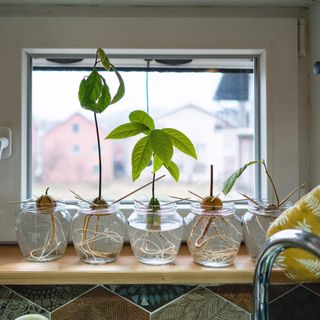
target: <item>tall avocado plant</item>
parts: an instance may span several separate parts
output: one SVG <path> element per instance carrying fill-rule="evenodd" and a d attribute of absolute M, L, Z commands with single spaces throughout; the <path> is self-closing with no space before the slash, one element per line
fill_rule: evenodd
<path fill-rule="evenodd" d="M 111 64 L 105 52 L 102 48 L 98 48 L 96 52 L 95 61 L 92 72 L 82 80 L 79 87 L 78 96 L 82 108 L 92 111 L 94 115 L 95 124 L 97 139 L 99 162 L 99 188 L 98 195 L 92 202 L 95 208 L 107 207 L 107 203 L 102 196 L 102 169 L 101 150 L 97 113 L 101 113 L 109 106 L 121 100 L 125 93 L 125 89 L 124 82 L 120 74 L 117 70 L 115 66 Z M 118 88 L 114 96 L 111 95 L 109 87 L 104 77 L 99 72 L 97 68 L 100 63 L 106 71 L 114 71 L 119 83 Z"/>
<path fill-rule="evenodd" d="M 160 208 L 160 203 L 155 194 L 155 181 L 156 173 L 160 168 L 165 167 L 175 181 L 179 181 L 179 168 L 176 163 L 172 160 L 175 148 L 179 150 L 187 155 L 197 159 L 196 151 L 193 144 L 187 136 L 178 130 L 173 128 L 169 128 L 157 129 L 151 116 L 142 110 L 135 110 L 129 114 L 129 122 L 121 125 L 114 129 L 107 135 L 106 139 L 123 139 L 141 134 L 145 135 L 134 145 L 131 158 L 132 170 L 132 180 L 134 181 L 138 179 L 143 171 L 149 164 L 152 160 L 153 165 L 152 174 L 153 174 L 152 193 L 149 205 L 153 212 L 157 212 Z M 155 215 L 150 215 L 148 224 L 159 223 L 159 216 Z"/>

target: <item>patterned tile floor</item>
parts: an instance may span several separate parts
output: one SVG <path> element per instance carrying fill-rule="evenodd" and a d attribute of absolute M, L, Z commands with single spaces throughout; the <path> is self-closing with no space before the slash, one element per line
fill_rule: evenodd
<path fill-rule="evenodd" d="M 250 314 L 252 310 L 252 285 L 225 285 L 201 287 L 182 285 L 114 285 L 95 286 L 75 285 L 58 285 L 56 286 L 0 286 L 0 320 L 13 320 L 24 314 L 41 314 L 52 320 L 182 320 L 250 320 Z M 320 320 L 320 283 L 318 284 L 292 285 L 280 285 L 272 286 L 270 291 L 271 311 L 271 320 L 305 320 Z"/>

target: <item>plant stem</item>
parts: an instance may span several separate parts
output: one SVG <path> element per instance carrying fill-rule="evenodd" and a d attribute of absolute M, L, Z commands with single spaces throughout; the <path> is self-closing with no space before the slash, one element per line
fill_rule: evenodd
<path fill-rule="evenodd" d="M 98 49 L 96 52 L 95 59 L 95 63 L 93 68 L 95 69 L 95 68 L 98 63 Z"/>
<path fill-rule="evenodd" d="M 99 134 L 99 130 L 98 125 L 96 112 L 94 112 L 95 125 L 96 129 L 97 139 L 98 150 L 99 162 L 99 192 L 98 199 L 101 199 L 102 193 L 102 169 L 101 152 L 100 139 Z"/>
<path fill-rule="evenodd" d="M 155 175 L 157 174 L 153 173 L 152 188 L 152 198 L 154 202 L 155 196 Z"/>
<path fill-rule="evenodd" d="M 213 197 L 213 165 L 210 165 L 210 169 L 211 173 L 210 178 L 210 196 Z"/>

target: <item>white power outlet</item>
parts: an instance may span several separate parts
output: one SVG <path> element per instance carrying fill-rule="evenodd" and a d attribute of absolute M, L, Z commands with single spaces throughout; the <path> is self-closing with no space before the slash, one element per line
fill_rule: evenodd
<path fill-rule="evenodd" d="M 0 161 L 3 160 L 10 158 L 12 154 L 12 132 L 10 128 L 4 127 L 0 127 L 0 138 L 3 137 L 7 138 L 8 140 L 8 146 L 2 151 Z M 1 149 L 1 145 L 0 147 Z"/>

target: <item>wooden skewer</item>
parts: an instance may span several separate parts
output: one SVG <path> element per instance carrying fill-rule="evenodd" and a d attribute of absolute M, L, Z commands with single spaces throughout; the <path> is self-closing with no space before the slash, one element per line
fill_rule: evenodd
<path fill-rule="evenodd" d="M 267 208 L 261 205 L 257 202 L 248 196 L 240 192 L 239 192 L 241 195 L 255 204 L 259 207 L 266 210 Z"/>
<path fill-rule="evenodd" d="M 189 190 L 188 191 L 188 192 L 201 199 L 204 200 L 204 198 L 197 194 Z"/>
<path fill-rule="evenodd" d="M 182 198 L 176 201 L 169 202 L 162 205 L 163 206 L 165 206 L 175 203 L 182 201 L 189 200 L 189 196 L 188 198 Z"/>
<path fill-rule="evenodd" d="M 279 206 L 283 205 L 291 196 L 301 188 L 305 186 L 306 184 L 304 183 L 302 184 L 297 187 L 286 196 L 279 204 Z"/>
<path fill-rule="evenodd" d="M 99 207 L 100 206 L 96 204 L 86 200 L 79 195 L 75 192 L 70 189 L 68 189 L 70 192 L 74 194 L 76 199 L 80 200 L 89 204 L 93 206 Z"/>
<path fill-rule="evenodd" d="M 180 197 L 174 196 L 168 196 L 171 198 L 182 200 L 183 200 L 185 199 Z M 194 200 L 186 198 L 191 202 L 195 202 L 199 203 L 201 202 Z"/>
<path fill-rule="evenodd" d="M 147 208 L 148 206 L 141 202 L 135 199 L 133 199 L 134 201 L 138 203 Z"/>
<path fill-rule="evenodd" d="M 116 200 L 112 203 L 110 204 L 112 205 L 118 202 L 119 202 L 124 199 L 133 194 L 139 191 L 147 186 L 152 184 L 153 182 L 153 181 L 150 182 L 142 186 L 126 195 L 117 200 Z M 163 175 L 158 178 L 154 180 L 154 182 L 157 181 L 165 177 L 165 175 Z"/>

